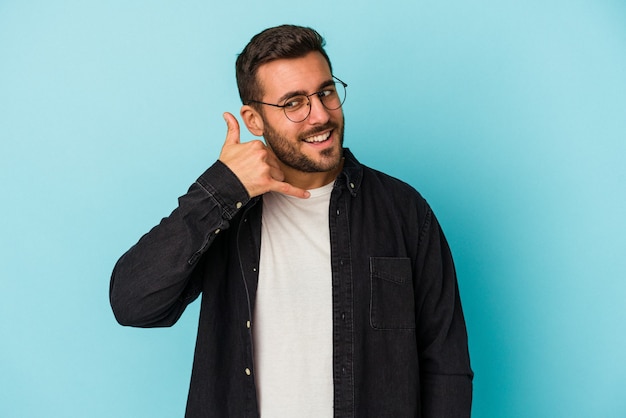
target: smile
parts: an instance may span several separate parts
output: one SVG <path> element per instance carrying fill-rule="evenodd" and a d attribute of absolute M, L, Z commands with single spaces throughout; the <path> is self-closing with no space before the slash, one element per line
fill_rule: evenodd
<path fill-rule="evenodd" d="M 326 141 L 330 136 L 332 131 L 329 131 L 324 133 L 306 138 L 302 141 L 309 143 L 320 143 Z"/>

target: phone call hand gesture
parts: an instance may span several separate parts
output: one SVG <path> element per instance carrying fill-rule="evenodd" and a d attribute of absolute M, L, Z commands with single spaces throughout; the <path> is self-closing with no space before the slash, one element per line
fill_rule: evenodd
<path fill-rule="evenodd" d="M 262 141 L 258 140 L 242 143 L 240 139 L 240 128 L 237 120 L 231 113 L 225 112 L 224 116 L 227 126 L 227 136 L 218 159 L 227 166 L 239 179 L 246 189 L 251 198 L 272 191 L 301 198 L 308 198 L 310 194 L 305 190 L 296 187 L 284 181 L 284 175 L 274 154 Z"/>

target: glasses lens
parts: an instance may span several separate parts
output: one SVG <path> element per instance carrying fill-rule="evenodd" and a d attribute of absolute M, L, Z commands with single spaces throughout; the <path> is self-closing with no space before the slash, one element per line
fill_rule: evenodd
<path fill-rule="evenodd" d="M 293 122 L 302 122 L 309 116 L 311 108 L 310 97 L 305 95 L 299 95 L 287 99 L 283 105 L 283 109 L 287 118 Z M 340 108 L 344 103 L 346 96 L 346 86 L 340 82 L 335 82 L 334 84 L 316 93 L 312 94 L 317 96 L 325 108 L 329 110 L 335 110 Z"/>
<path fill-rule="evenodd" d="M 299 95 L 287 99 L 283 105 L 283 108 L 288 119 L 294 122 L 300 122 L 305 120 L 308 116 L 310 112 L 310 105 L 309 98 L 303 95 Z"/>
<path fill-rule="evenodd" d="M 323 104 L 327 109 L 331 110 L 335 110 L 341 107 L 345 100 L 346 96 L 346 91 L 345 86 L 341 83 L 335 81 L 334 85 L 325 90 L 321 91 L 318 95 Z"/>

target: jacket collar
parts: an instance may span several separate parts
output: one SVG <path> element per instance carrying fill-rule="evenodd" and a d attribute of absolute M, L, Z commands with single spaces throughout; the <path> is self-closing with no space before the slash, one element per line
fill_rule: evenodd
<path fill-rule="evenodd" d="M 352 196 L 355 197 L 360 189 L 363 176 L 363 167 L 349 149 L 350 148 L 343 148 L 344 166 L 342 171 L 338 177 L 337 182 L 345 181 L 345 186 Z"/>

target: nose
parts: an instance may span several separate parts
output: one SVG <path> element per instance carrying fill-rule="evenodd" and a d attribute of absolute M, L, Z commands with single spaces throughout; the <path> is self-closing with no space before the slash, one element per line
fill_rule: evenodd
<path fill-rule="evenodd" d="M 330 118 L 330 114 L 328 109 L 322 104 L 321 99 L 316 95 L 311 96 L 309 99 L 310 113 L 308 118 L 308 122 L 313 125 L 319 125 L 324 124 L 328 122 Z"/>

